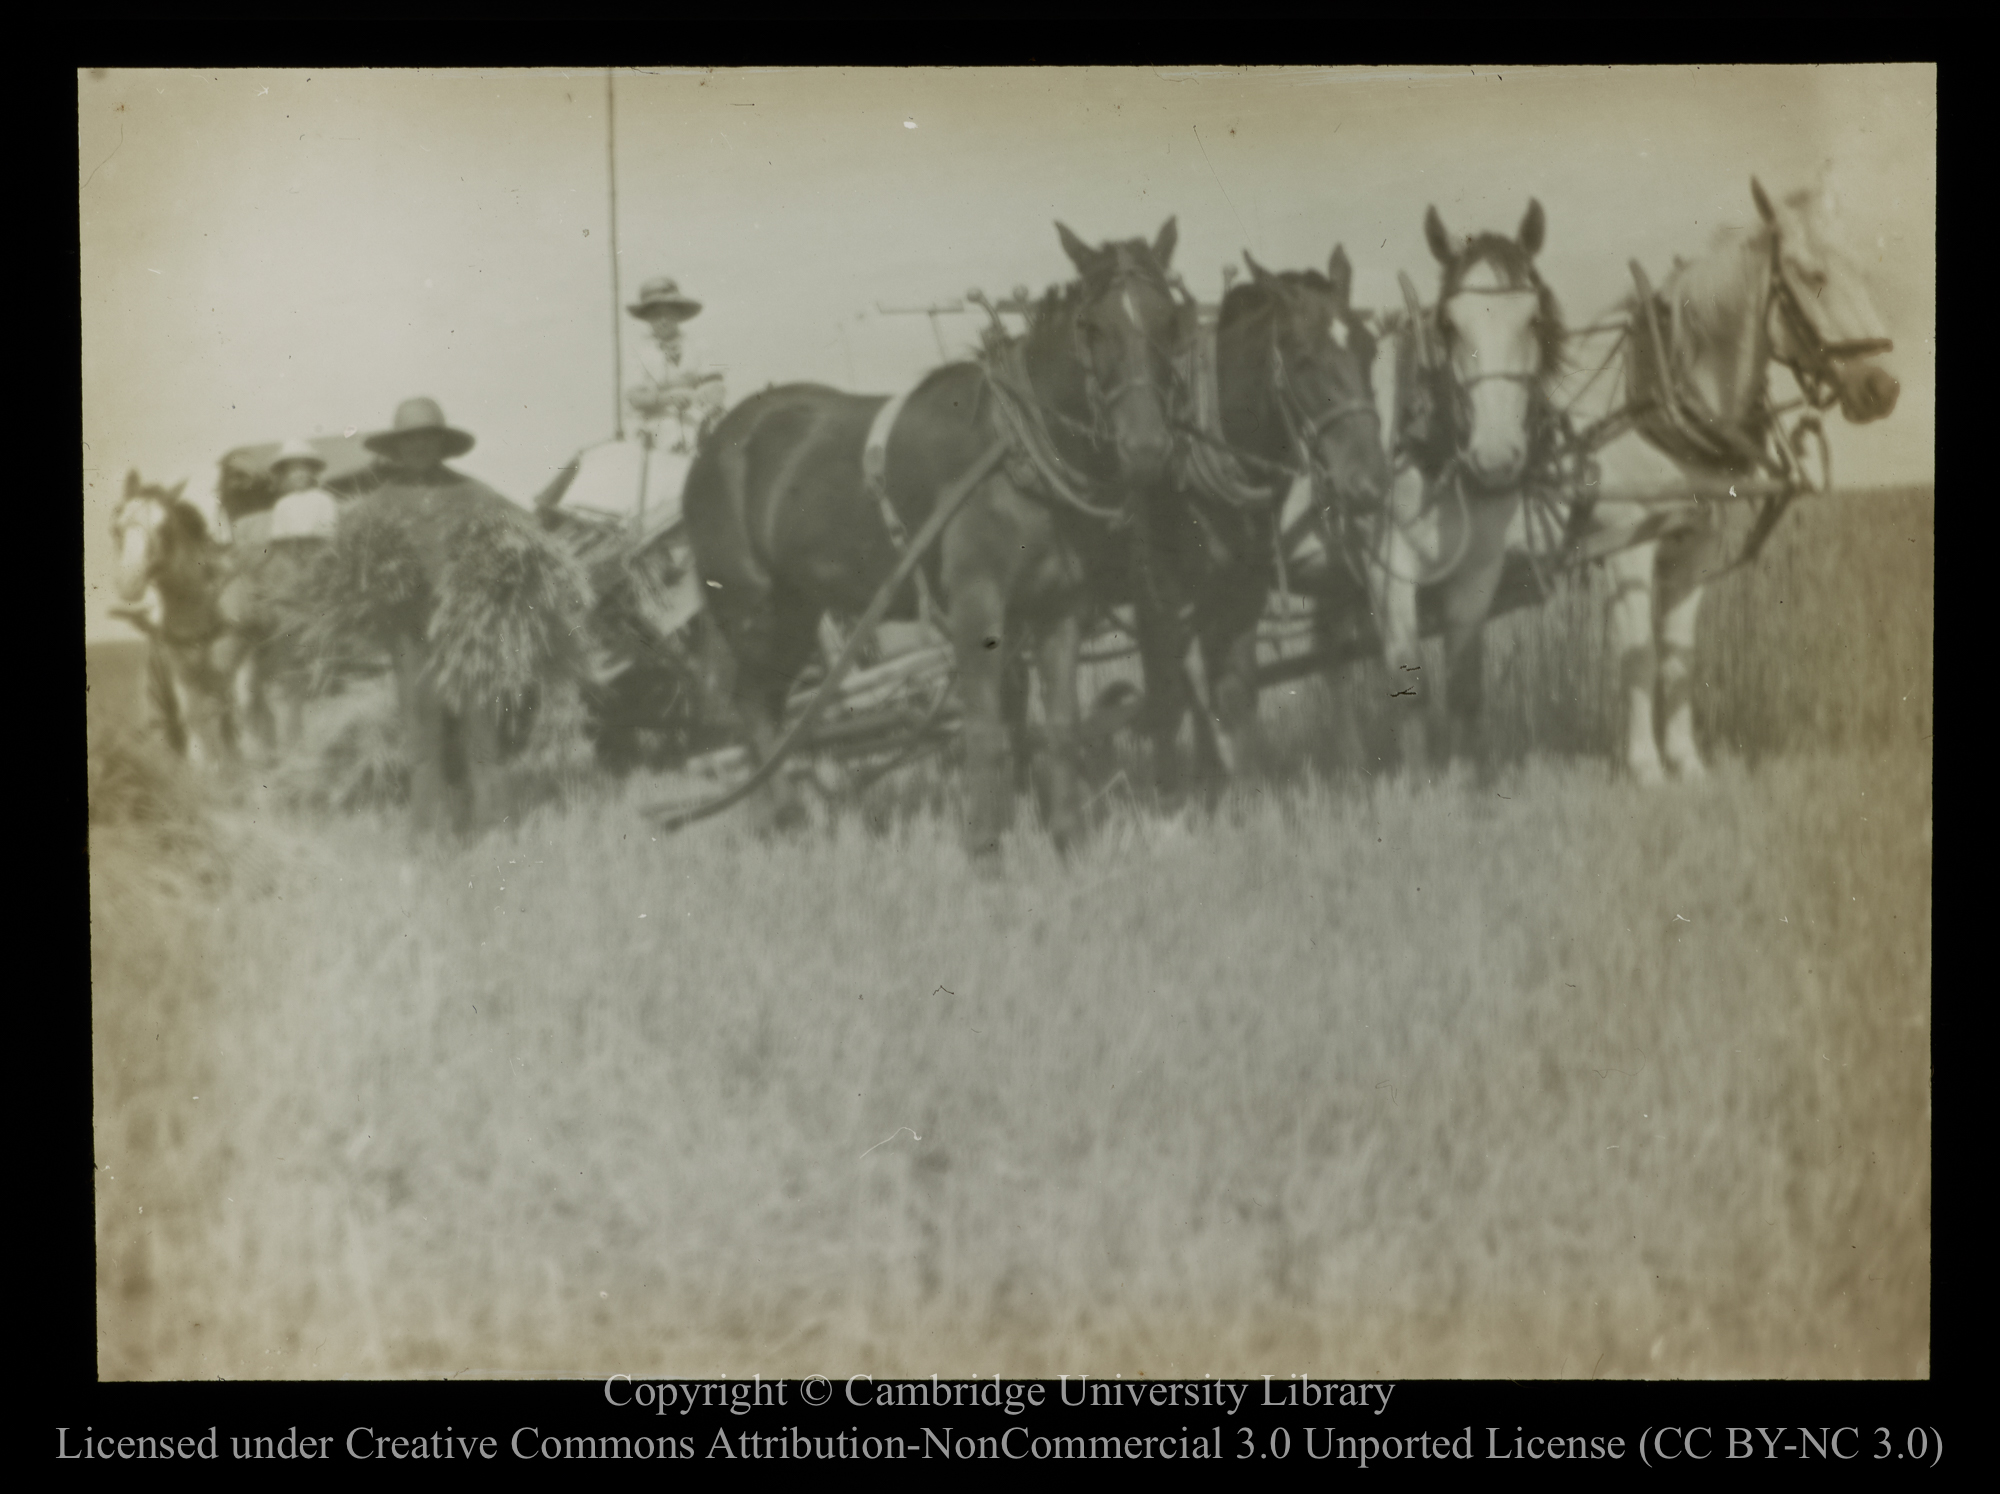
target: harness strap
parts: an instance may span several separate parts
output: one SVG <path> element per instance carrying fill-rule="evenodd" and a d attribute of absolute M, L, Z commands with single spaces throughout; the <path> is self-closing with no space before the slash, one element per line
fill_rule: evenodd
<path fill-rule="evenodd" d="M 996 396 L 994 404 L 1014 468 L 1025 465 L 1034 485 L 1047 495 L 1090 518 L 1115 523 L 1125 517 L 1124 507 L 1096 505 L 1082 490 L 1090 486 L 1089 480 L 1074 470 L 1055 448 L 1031 391 L 1019 345 L 1011 342 L 990 352 L 986 365 L 987 383 Z"/>
<path fill-rule="evenodd" d="M 1185 442 L 1184 463 L 1190 483 L 1202 493 L 1234 507 L 1265 506 L 1277 502 L 1288 489 L 1288 484 L 1261 485 L 1249 477 L 1240 455 L 1230 448 L 1222 432 L 1219 375 L 1219 323 L 1203 315 L 1197 323 L 1191 341 L 1193 357 L 1190 382 L 1193 396 L 1193 433 L 1198 439 Z"/>
<path fill-rule="evenodd" d="M 911 395 L 917 386 L 913 384 L 886 401 L 874 418 L 864 444 L 862 463 L 864 481 L 875 500 L 886 530 L 899 556 L 908 548 L 909 538 L 907 529 L 891 500 L 886 479 L 887 445 L 892 431 Z M 945 632 L 924 570 L 920 565 L 914 572 L 920 616 L 941 632 Z"/>
<path fill-rule="evenodd" d="M 1656 296 L 1642 266 L 1634 259 L 1629 266 L 1637 288 L 1640 317 L 1652 355 L 1651 375 L 1658 392 L 1649 405 L 1665 418 L 1678 442 L 1703 462 L 1727 465 L 1734 463 L 1753 469 L 1764 465 L 1764 455 L 1743 434 L 1716 417 L 1700 394 L 1687 380 L 1676 379 L 1665 328 L 1660 320 Z"/>

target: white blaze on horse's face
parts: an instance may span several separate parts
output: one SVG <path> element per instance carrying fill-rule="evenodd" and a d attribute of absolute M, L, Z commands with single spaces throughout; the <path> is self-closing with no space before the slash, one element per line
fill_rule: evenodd
<path fill-rule="evenodd" d="M 1113 295 L 1104 296 L 1080 321 L 1085 361 L 1096 384 L 1096 394 L 1115 441 L 1126 477 L 1141 481 L 1155 480 L 1164 470 L 1173 450 L 1165 403 L 1173 372 L 1169 356 L 1177 310 L 1164 285 L 1127 273 Z"/>
<path fill-rule="evenodd" d="M 1453 372 L 1470 410 L 1460 455 L 1478 481 L 1490 487 L 1506 487 L 1519 479 L 1529 451 L 1531 400 L 1541 356 L 1537 325 L 1540 301 L 1533 287 L 1512 287 L 1503 271 L 1483 260 L 1467 271 L 1453 296 L 1439 309 L 1447 333 Z"/>
<path fill-rule="evenodd" d="M 143 596 L 150 581 L 154 563 L 155 539 L 165 518 L 164 506 L 152 498 L 129 498 L 122 504 L 114 524 L 119 551 L 115 574 L 116 589 L 124 603 L 137 603 Z"/>

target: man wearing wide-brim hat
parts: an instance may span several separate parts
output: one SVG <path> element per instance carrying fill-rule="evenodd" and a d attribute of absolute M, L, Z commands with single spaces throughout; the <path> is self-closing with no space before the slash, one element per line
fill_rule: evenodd
<path fill-rule="evenodd" d="M 671 415 L 680 428 L 678 445 L 687 448 L 693 431 L 707 414 L 719 411 L 727 403 L 721 371 L 683 365 L 686 355 L 682 326 L 701 312 L 702 303 L 682 293 L 674 278 L 661 276 L 645 281 L 636 300 L 627 307 L 629 314 L 649 324 L 658 350 L 658 367 L 642 356 L 641 373 L 626 397 L 647 428 Z"/>
<path fill-rule="evenodd" d="M 396 674 L 416 826 L 430 829 L 444 816 L 461 829 L 476 829 L 501 813 L 503 724 L 520 724 L 539 682 L 567 663 L 588 607 L 587 582 L 572 559 L 549 544 L 527 512 L 485 485 L 445 464 L 474 447 L 472 435 L 449 424 L 436 400 L 416 396 L 401 402 L 390 428 L 369 435 L 363 444 L 378 455 L 374 489 L 346 506 L 328 562 L 320 571 L 326 627 L 374 641 L 387 649 Z"/>
<path fill-rule="evenodd" d="M 370 512 L 393 513 L 396 526 L 414 541 L 434 574 L 450 557 L 450 531 L 473 519 L 487 519 L 535 532 L 526 511 L 483 483 L 446 465 L 447 459 L 463 455 L 476 445 L 472 434 L 449 424 L 438 401 L 419 395 L 400 402 L 390 427 L 369 434 L 362 443 L 378 457 L 364 501 Z M 347 505 L 356 517 L 362 517 L 360 503 Z"/>

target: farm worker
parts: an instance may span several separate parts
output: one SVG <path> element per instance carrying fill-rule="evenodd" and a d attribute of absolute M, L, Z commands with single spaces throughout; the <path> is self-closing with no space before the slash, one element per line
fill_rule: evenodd
<path fill-rule="evenodd" d="M 445 465 L 446 459 L 461 456 L 474 447 L 475 437 L 448 425 L 438 402 L 422 396 L 405 399 L 397 408 L 392 427 L 369 435 L 363 444 L 379 457 L 367 495 L 371 511 L 396 515 L 397 526 L 414 542 L 429 577 L 441 575 L 448 561 L 467 557 L 453 553 L 449 537 L 462 530 L 462 522 L 488 516 L 509 525 L 530 526 L 526 512 L 483 483 Z"/>
<path fill-rule="evenodd" d="M 338 523 L 339 500 L 318 484 L 327 464 L 308 442 L 298 438 L 286 442 L 272 462 L 271 475 L 280 496 L 271 513 L 270 539 L 274 541 L 300 540 L 305 541 L 330 539 Z"/>
<path fill-rule="evenodd" d="M 685 364 L 686 355 L 682 326 L 700 313 L 703 304 L 681 293 L 676 281 L 668 276 L 647 280 L 627 312 L 650 326 L 658 351 L 657 363 L 641 358 L 642 377 L 626 395 L 649 433 L 665 418 L 672 417 L 679 430 L 673 449 L 685 452 L 691 449 L 693 436 L 727 404 L 721 371 Z"/>
<path fill-rule="evenodd" d="M 364 445 L 379 456 L 373 489 L 344 507 L 328 573 L 350 591 L 330 599 L 334 615 L 355 620 L 386 643 L 396 675 L 417 828 L 434 828 L 445 813 L 459 829 L 483 828 L 502 811 L 500 768 L 508 723 L 525 728 L 532 691 L 570 641 L 584 604 L 581 575 L 543 539 L 527 512 L 484 484 L 444 464 L 474 447 L 473 435 L 450 426 L 436 400 L 419 396 L 401 402 L 392 425 L 367 437 Z"/>
<path fill-rule="evenodd" d="M 231 677 L 245 724 L 269 754 L 300 741 L 303 712 L 309 682 L 307 664 L 297 645 L 298 612 L 316 559 L 324 553 L 338 525 L 339 503 L 317 481 L 327 464 L 308 442 L 296 438 L 285 443 L 271 464 L 271 477 L 280 497 L 272 508 L 243 515 L 234 524 L 229 575 L 218 601 L 229 630 L 221 649 L 224 671 Z M 282 722 L 273 718 L 272 695 L 276 694 L 284 712 Z"/>

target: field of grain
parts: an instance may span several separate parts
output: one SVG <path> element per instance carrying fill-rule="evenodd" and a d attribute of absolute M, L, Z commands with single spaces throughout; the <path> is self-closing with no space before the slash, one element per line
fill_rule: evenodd
<path fill-rule="evenodd" d="M 1366 672 L 1271 700 L 1272 763 L 1211 815 L 1162 816 L 1116 792 L 1083 852 L 1060 863 L 1024 817 L 999 881 L 974 878 L 958 852 L 952 779 L 935 771 L 774 846 L 727 819 L 656 840 L 635 812 L 661 785 L 584 780 L 473 848 L 414 852 L 385 813 L 310 814 L 254 791 L 223 805 L 169 773 L 94 770 L 91 875 L 100 1373 L 107 1378 L 396 1376 L 464 1373 L 1029 1373 L 1602 1376 L 1920 1376 L 1929 1373 L 1933 497 L 1927 489 L 1801 504 L 1761 563 L 1711 594 L 1699 673 L 1713 781 L 1641 795 L 1608 767 L 1612 698 L 1595 580 L 1496 625 L 1488 666 L 1500 776 L 1374 774 L 1337 719 L 1371 707 Z"/>

